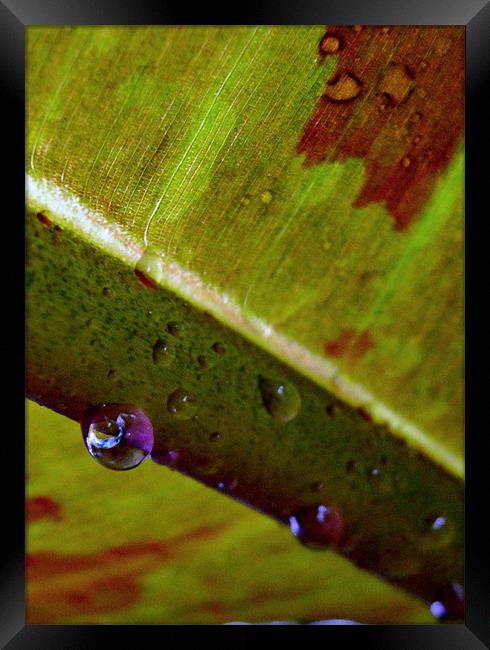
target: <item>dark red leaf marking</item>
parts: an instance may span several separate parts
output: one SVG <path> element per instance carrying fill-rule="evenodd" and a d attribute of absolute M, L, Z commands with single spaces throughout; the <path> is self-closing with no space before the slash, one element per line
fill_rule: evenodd
<path fill-rule="evenodd" d="M 62 518 L 62 509 L 61 505 L 49 497 L 39 496 L 27 499 L 26 504 L 26 515 L 28 523 L 33 523 L 43 519 L 51 519 L 55 521 L 60 521 Z"/>
<path fill-rule="evenodd" d="M 349 357 L 355 359 L 359 358 L 368 350 L 373 347 L 373 343 L 367 330 L 358 334 L 353 328 L 345 328 L 340 333 L 336 339 L 324 342 L 324 348 L 325 352 L 328 356 L 339 357 Z"/>
<path fill-rule="evenodd" d="M 52 225 L 52 221 L 42 212 L 38 212 L 37 215 L 38 220 L 44 225 L 48 227 L 51 227 Z"/>
<path fill-rule="evenodd" d="M 319 45 L 321 62 L 326 58 L 325 43 L 333 47 L 334 40 L 324 40 L 328 34 L 342 44 L 337 53 L 338 61 L 333 80 L 328 82 L 298 146 L 298 152 L 305 155 L 304 166 L 329 162 L 342 161 L 350 157 L 365 158 L 366 180 L 354 203 L 355 208 L 375 202 L 384 202 L 393 219 L 396 230 L 404 230 L 412 223 L 429 197 L 440 172 L 447 167 L 463 134 L 464 122 L 464 27 L 396 27 L 390 30 L 377 27 L 337 27 L 327 32 Z M 348 79 L 358 80 L 362 90 L 349 101 L 328 97 L 334 80 L 345 79 L 343 90 L 349 91 Z"/>
<path fill-rule="evenodd" d="M 135 274 L 141 282 L 142 282 L 144 286 L 154 289 L 157 285 L 157 283 L 151 278 L 146 275 L 141 271 L 137 269 L 135 269 Z"/>
<path fill-rule="evenodd" d="M 198 543 L 203 542 L 220 534 L 226 526 L 219 525 L 212 527 L 203 527 L 163 542 L 152 540 L 120 546 L 97 552 L 71 555 L 48 551 L 27 555 L 26 566 L 28 593 L 28 623 L 56 623 L 82 616 L 89 616 L 103 613 L 120 611 L 138 602 L 141 592 L 137 579 L 141 576 L 155 570 L 173 558 L 194 554 Z"/>

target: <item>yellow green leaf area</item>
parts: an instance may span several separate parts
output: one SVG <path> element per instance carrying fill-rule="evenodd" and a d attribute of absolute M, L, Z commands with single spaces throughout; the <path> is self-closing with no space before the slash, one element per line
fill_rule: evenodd
<path fill-rule="evenodd" d="M 113 472 L 102 467 L 87 454 L 78 424 L 32 402 L 27 402 L 27 516 L 27 623 L 76 624 L 102 623 L 119 624 L 216 624 L 238 621 L 253 622 L 346 619 L 367 623 L 435 623 L 426 605 L 375 577 L 360 570 L 341 557 L 328 551 L 316 552 L 302 547 L 286 527 L 177 473 L 147 461 L 131 472 Z"/>
<path fill-rule="evenodd" d="M 64 220 L 68 211 L 53 198 L 59 190 L 121 230 L 140 252 L 147 243 L 157 248 L 173 263 L 213 289 L 220 300 L 205 307 L 224 322 L 352 405 L 360 406 L 455 475 L 463 476 L 462 387 L 463 143 L 437 175 L 433 191 L 406 231 L 398 231 L 383 201 L 353 207 L 366 178 L 365 160 L 354 157 L 307 166 L 298 146 L 328 81 L 336 74 L 341 53 L 319 60 L 318 49 L 325 27 L 249 27 L 29 27 L 27 42 L 27 88 L 28 110 L 27 161 L 31 196 Z M 431 105 L 431 83 L 441 83 L 436 74 L 431 78 L 432 49 L 426 50 L 425 115 L 438 114 L 439 107 Z M 390 160 L 390 141 L 386 136 L 377 147 Z M 190 291 L 185 297 L 203 308 L 199 295 Z M 229 316 L 232 306 L 240 315 L 243 327 Z M 391 64 L 385 50 L 383 66 Z M 401 128 L 398 137 L 409 137 Z"/>

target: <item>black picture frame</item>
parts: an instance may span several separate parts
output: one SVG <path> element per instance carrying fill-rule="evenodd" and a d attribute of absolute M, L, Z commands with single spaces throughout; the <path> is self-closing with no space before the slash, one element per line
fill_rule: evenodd
<path fill-rule="evenodd" d="M 24 151 L 21 143 L 24 136 L 24 40 L 26 26 L 37 25 L 87 24 L 305 24 L 464 25 L 466 32 L 466 251 L 473 251 L 475 217 L 485 193 L 483 172 L 489 141 L 484 95 L 490 76 L 490 3 L 486 0 L 368 0 L 362 3 L 354 0 L 312 0 L 250 3 L 243 12 L 240 7 L 206 6 L 195 7 L 160 1 L 90 0 L 0 0 L 0 56 L 2 92 L 7 113 L 3 126 L 14 141 L 7 151 L 10 177 L 5 184 L 14 199 L 15 216 L 21 209 L 19 205 L 24 189 L 22 170 Z M 475 427 L 471 437 L 466 434 L 465 554 L 466 612 L 464 624 L 329 627 L 326 634 L 322 626 L 275 626 L 272 637 L 299 634 L 314 638 L 327 636 L 327 642 L 355 642 L 375 648 L 467 650 L 490 647 L 490 609 L 486 525 L 481 498 L 484 485 L 485 435 Z M 24 561 L 25 540 L 24 495 L 25 476 L 22 470 L 23 446 L 10 444 L 8 452 L 11 473 L 6 494 L 13 513 L 4 532 L 1 576 L 0 643 L 10 649 L 91 648 L 121 641 L 131 642 L 132 635 L 146 643 L 185 642 L 187 634 L 201 634 L 203 628 L 194 626 L 46 626 L 25 624 Z M 467 341 L 466 374 L 470 375 L 474 364 L 468 340 L 475 337 L 472 294 L 467 290 L 475 274 L 466 266 L 466 337 Z M 258 626 L 202 626 L 220 635 L 253 635 Z M 471 400 L 467 392 L 467 412 L 478 412 L 478 404 L 485 404 L 482 385 L 471 382 Z M 21 380 L 10 385 L 15 394 L 10 404 L 19 404 L 19 413 L 24 412 Z M 14 225 L 11 241 L 21 256 L 24 245 L 23 231 Z M 20 287 L 20 314 L 24 310 Z M 14 325 L 18 335 L 23 336 L 21 329 Z"/>

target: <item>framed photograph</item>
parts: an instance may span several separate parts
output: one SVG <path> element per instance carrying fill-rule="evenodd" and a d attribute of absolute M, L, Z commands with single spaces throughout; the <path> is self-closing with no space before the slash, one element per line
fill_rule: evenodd
<path fill-rule="evenodd" d="M 376 648 L 485 648 L 490 640 L 481 493 L 483 442 L 465 423 L 465 375 L 475 355 L 467 354 L 466 258 L 483 177 L 477 158 L 487 146 L 484 112 L 489 63 L 490 9 L 487 2 L 365 3 L 351 2 L 264 4 L 248 12 L 181 10 L 164 2 L 114 3 L 1 0 L 2 74 L 9 134 L 14 137 L 8 194 L 16 187 L 25 199 L 25 229 L 9 220 L 25 260 L 24 327 L 25 369 L 24 413 L 25 447 L 12 450 L 8 499 L 15 513 L 8 523 L 3 575 L 2 648 L 86 648 L 135 637 L 161 642 L 161 627 L 179 643 L 186 635 L 239 626 L 243 635 L 260 625 L 280 626 L 281 636 L 298 629 L 339 641 L 349 638 Z"/>

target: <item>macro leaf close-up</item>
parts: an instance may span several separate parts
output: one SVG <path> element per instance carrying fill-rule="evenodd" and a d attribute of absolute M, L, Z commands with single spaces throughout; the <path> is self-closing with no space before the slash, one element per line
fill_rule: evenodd
<path fill-rule="evenodd" d="M 26 48 L 27 616 L 28 623 L 191 624 L 293 622 L 423 623 L 462 622 L 464 615 L 463 271 L 464 267 L 464 27 L 351 26 L 90 26 L 28 27 Z"/>

